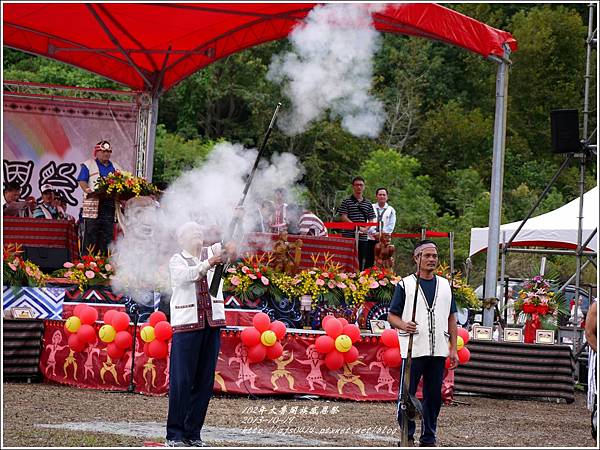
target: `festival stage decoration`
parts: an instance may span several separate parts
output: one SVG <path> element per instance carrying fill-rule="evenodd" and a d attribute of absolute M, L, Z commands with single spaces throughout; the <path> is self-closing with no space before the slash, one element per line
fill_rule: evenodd
<path fill-rule="evenodd" d="M 108 285 L 111 277 L 114 273 L 113 268 L 109 261 L 110 255 L 106 256 L 98 253 L 81 256 L 81 260 L 69 261 L 64 263 L 63 268 L 52 273 L 52 277 L 63 277 L 78 285 L 81 292 L 92 286 L 104 285 Z"/>
<path fill-rule="evenodd" d="M 240 338 L 242 342 L 247 348 L 248 360 L 252 363 L 259 363 L 266 359 L 273 360 L 280 358 L 284 350 L 280 341 L 284 338 L 286 331 L 285 325 L 280 321 L 271 321 L 268 315 L 262 312 L 256 314 L 253 318 L 253 326 L 244 329 L 241 333 Z"/>
<path fill-rule="evenodd" d="M 318 352 L 325 354 L 325 364 L 329 370 L 335 371 L 340 369 L 345 363 L 349 364 L 354 362 L 358 359 L 359 351 L 353 344 L 361 340 L 360 331 L 356 325 L 348 324 L 347 320 L 343 318 L 336 318 L 333 316 L 326 316 L 322 322 L 326 335 L 318 337 L 315 343 L 315 347 Z"/>
<path fill-rule="evenodd" d="M 74 352 L 80 352 L 84 350 L 88 344 L 93 345 L 97 342 L 96 334 L 93 325 L 98 317 L 98 313 L 94 308 L 84 304 L 78 304 L 75 308 L 71 317 L 65 322 L 64 327 L 67 332 L 71 334 L 68 339 L 68 347 Z"/>
<path fill-rule="evenodd" d="M 95 192 L 102 196 L 113 198 L 120 200 L 127 200 L 133 197 L 140 196 L 149 196 L 158 194 L 159 190 L 154 185 L 143 178 L 134 176 L 131 172 L 125 171 L 116 171 L 109 174 L 105 177 L 100 177 L 96 183 L 95 188 Z"/>
<path fill-rule="evenodd" d="M 142 326 L 140 333 L 140 337 L 144 344 L 144 352 L 149 358 L 162 359 L 167 358 L 169 350 L 168 342 L 171 338 L 173 334 L 173 330 L 164 313 L 160 311 L 156 311 L 150 315 L 148 323 Z"/>
<path fill-rule="evenodd" d="M 459 327 L 457 329 L 457 349 L 459 364 L 466 364 L 470 359 L 470 350 L 465 346 L 469 341 L 469 333 L 465 328 Z M 445 363 L 445 368 L 449 369 L 451 362 L 449 356 Z"/>
<path fill-rule="evenodd" d="M 100 329 L 98 333 L 100 340 L 107 344 L 106 349 L 107 354 L 114 360 L 121 358 L 124 354 L 132 345 L 133 339 L 132 335 L 128 332 L 130 321 L 129 315 L 122 311 L 112 309 L 105 312 L 103 318 L 105 323 Z"/>
<path fill-rule="evenodd" d="M 384 364 L 388 367 L 397 367 L 401 365 L 402 360 L 399 347 L 399 342 L 397 332 L 395 329 L 385 329 L 381 336 L 381 341 L 384 345 L 385 349 L 382 356 Z"/>
<path fill-rule="evenodd" d="M 23 252 L 21 244 L 14 244 L 10 243 L 3 246 L 3 283 L 8 286 L 27 286 L 31 287 L 44 286 L 48 276 L 42 273 L 39 266 L 28 260 L 23 259 Z"/>

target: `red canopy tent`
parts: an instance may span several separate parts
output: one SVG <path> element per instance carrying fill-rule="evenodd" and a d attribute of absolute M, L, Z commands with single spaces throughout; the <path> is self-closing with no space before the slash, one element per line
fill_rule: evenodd
<path fill-rule="evenodd" d="M 223 57 L 258 44 L 286 37 L 317 4 L 311 3 L 115 3 L 5 3 L 3 7 L 3 44 L 9 47 L 47 57 L 82 68 L 119 82 L 133 89 L 147 91 L 151 96 L 151 105 L 148 109 L 146 132 L 141 135 L 140 149 L 145 158 L 139 165 L 143 169 L 140 174 L 151 178 L 156 119 L 160 94 L 196 71 Z M 510 33 L 496 29 L 435 3 L 392 3 L 373 15 L 375 27 L 380 31 L 406 34 L 440 41 L 466 49 L 498 63 L 492 171 L 490 215 L 486 279 L 486 292 L 496 292 L 501 201 L 502 195 L 509 57 L 518 47 Z M 486 314 L 484 323 L 490 322 Z"/>

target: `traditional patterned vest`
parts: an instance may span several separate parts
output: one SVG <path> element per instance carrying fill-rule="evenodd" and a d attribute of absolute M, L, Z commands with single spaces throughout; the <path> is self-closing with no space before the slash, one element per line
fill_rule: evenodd
<path fill-rule="evenodd" d="M 210 299 L 209 288 L 206 275 L 195 282 L 196 292 L 197 322 L 194 323 L 178 325 L 173 327 L 174 332 L 180 332 L 191 331 L 208 327 L 222 327 L 226 325 L 225 320 L 213 320 L 212 307 L 212 302 L 223 302 L 223 300 Z M 190 267 L 195 265 L 194 261 L 181 255 L 182 257 Z M 207 259 L 207 249 L 203 247 L 202 254 L 202 259 Z"/>

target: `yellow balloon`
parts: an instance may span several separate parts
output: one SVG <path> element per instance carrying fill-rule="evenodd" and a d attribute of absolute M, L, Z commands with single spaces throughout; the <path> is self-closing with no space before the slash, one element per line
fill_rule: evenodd
<path fill-rule="evenodd" d="M 263 332 L 261 336 L 261 340 L 262 344 L 268 347 L 272 346 L 276 343 L 277 339 L 276 335 L 272 330 L 268 330 Z"/>
<path fill-rule="evenodd" d="M 99 336 L 100 340 L 106 343 L 110 343 L 114 341 L 116 335 L 116 331 L 112 325 L 106 324 L 99 329 Z"/>
<path fill-rule="evenodd" d="M 154 327 L 150 326 L 146 326 L 141 330 L 140 335 L 141 337 L 144 342 L 148 343 L 154 340 L 155 338 Z"/>
<path fill-rule="evenodd" d="M 335 341 L 335 348 L 340 352 L 344 353 L 349 351 L 352 346 L 352 341 L 350 337 L 346 335 L 342 334 L 342 335 L 338 336 Z"/>
<path fill-rule="evenodd" d="M 65 328 L 71 333 L 76 333 L 80 327 L 81 326 L 81 322 L 78 316 L 72 316 L 67 319 L 67 320 L 65 324 Z"/>
<path fill-rule="evenodd" d="M 458 336 L 457 339 L 457 351 L 460 351 L 464 346 L 464 341 L 462 337 L 460 336 Z"/>

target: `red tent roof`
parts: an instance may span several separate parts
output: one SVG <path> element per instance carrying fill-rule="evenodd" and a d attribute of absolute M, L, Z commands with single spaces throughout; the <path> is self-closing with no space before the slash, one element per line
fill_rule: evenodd
<path fill-rule="evenodd" d="M 312 3 L 176 3 L 154 4 L 105 2 L 101 3 L 4 3 L 3 39 L 6 46 L 54 59 L 88 70 L 138 90 L 147 90 L 154 86 L 167 90 L 199 69 L 223 57 L 258 44 L 286 37 L 294 26 L 300 22 L 316 4 Z M 377 30 L 424 37 L 459 46 L 486 57 L 490 55 L 502 56 L 504 43 L 516 51 L 516 42 L 510 33 L 495 29 L 454 11 L 433 3 L 391 4 L 383 11 L 373 16 Z"/>

